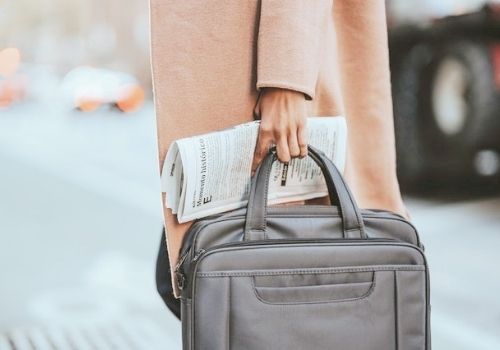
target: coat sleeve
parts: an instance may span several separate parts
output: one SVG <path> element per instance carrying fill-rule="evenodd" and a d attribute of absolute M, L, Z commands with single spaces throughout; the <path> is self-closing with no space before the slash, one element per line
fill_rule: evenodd
<path fill-rule="evenodd" d="M 319 55 L 321 42 L 324 34 L 325 22 L 331 17 L 332 9 L 332 0 L 262 0 L 261 4 L 257 43 L 257 78 L 256 87 L 258 91 L 264 87 L 278 87 L 303 92 L 309 100 L 314 99 L 316 83 L 318 75 L 320 59 Z"/>

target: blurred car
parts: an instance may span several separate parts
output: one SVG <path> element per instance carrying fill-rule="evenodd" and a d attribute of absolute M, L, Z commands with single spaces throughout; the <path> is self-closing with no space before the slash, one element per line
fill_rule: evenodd
<path fill-rule="evenodd" d="M 134 77 L 124 73 L 107 69 L 102 69 L 86 66 L 81 66 L 72 70 L 65 75 L 61 84 L 62 94 L 67 104 L 74 108 L 86 112 L 90 112 L 95 110 L 102 106 L 109 106 L 118 108 L 121 112 L 133 112 L 140 108 L 144 102 L 145 94 L 143 89 Z"/>
<path fill-rule="evenodd" d="M 480 11 L 437 19 L 427 26 L 407 25 L 390 29 L 389 38 L 399 176 L 404 186 L 411 188 L 432 181 L 441 183 L 454 180 L 465 181 L 498 179 L 500 174 L 500 6 L 486 5 Z"/>

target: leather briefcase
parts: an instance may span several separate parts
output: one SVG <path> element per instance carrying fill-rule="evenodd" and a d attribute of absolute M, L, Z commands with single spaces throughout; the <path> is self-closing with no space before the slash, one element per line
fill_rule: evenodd
<path fill-rule="evenodd" d="M 267 206 L 267 195 L 271 167 L 276 158 L 274 149 L 263 161 L 253 177 L 247 207 L 197 220 L 185 236 L 176 270 L 181 296 L 181 308 L 183 349 L 228 350 L 332 349 L 349 350 L 430 350 L 430 312 L 428 267 L 416 229 L 401 216 L 388 211 L 359 209 L 338 170 L 323 152 L 309 146 L 309 155 L 320 167 L 324 175 L 332 205 Z"/>

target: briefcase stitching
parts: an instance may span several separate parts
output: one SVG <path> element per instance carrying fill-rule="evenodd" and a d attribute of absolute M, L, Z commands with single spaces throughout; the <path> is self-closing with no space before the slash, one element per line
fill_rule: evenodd
<path fill-rule="evenodd" d="M 238 277 L 259 276 L 280 275 L 303 274 L 318 274 L 335 273 L 358 272 L 392 271 L 425 271 L 425 265 L 384 265 L 382 266 L 356 267 L 343 268 L 345 267 L 314 268 L 310 269 L 270 270 L 264 271 L 246 271 L 242 270 L 230 271 L 201 272 L 197 272 L 196 276 L 201 278 L 222 277 Z"/>

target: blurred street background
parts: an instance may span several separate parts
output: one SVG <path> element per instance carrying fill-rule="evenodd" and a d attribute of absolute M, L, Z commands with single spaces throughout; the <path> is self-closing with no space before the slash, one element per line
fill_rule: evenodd
<path fill-rule="evenodd" d="M 146 0 L 117 1 L 5 0 L 0 3 L 0 349 L 181 349 L 181 323 L 168 311 L 155 291 L 154 271 L 162 224 L 159 176 L 149 60 L 148 5 Z M 390 33 L 391 62 L 399 172 L 409 210 L 425 244 L 431 271 L 433 349 L 476 350 L 500 350 L 500 303 L 497 296 L 500 285 L 500 134 L 500 8 L 495 2 L 447 0 L 438 2 L 393 0 L 387 2 Z"/>

